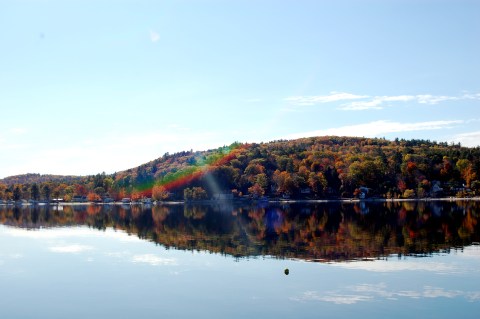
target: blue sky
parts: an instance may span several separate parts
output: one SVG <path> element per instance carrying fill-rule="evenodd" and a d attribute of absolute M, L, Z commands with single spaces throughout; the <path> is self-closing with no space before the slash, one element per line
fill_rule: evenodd
<path fill-rule="evenodd" d="M 180 1 L 32 0 L 0 1 L 0 124 L 0 177 L 30 172 L 64 174 L 93 174 L 104 171 L 110 173 L 136 166 L 170 152 L 213 148 L 235 142 L 266 142 L 277 139 L 321 135 L 344 135 L 413 138 L 462 143 L 467 146 L 480 145 L 480 1 L 348 1 L 186 0 Z"/>

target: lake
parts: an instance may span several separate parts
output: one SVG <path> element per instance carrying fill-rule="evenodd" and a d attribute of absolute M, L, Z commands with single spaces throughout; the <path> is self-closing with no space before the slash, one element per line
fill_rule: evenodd
<path fill-rule="evenodd" d="M 0 318 L 337 318 L 365 317 L 378 318 L 478 318 L 480 310 L 480 201 L 434 201 L 425 202 L 280 204 L 237 204 L 137 206 L 0 206 Z"/>

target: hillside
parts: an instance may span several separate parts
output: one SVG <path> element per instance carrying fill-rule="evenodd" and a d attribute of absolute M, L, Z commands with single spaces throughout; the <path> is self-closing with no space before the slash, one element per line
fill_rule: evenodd
<path fill-rule="evenodd" d="M 40 189 L 38 197 L 63 197 L 68 200 L 75 196 L 88 196 L 92 201 L 107 196 L 118 198 L 129 197 L 135 199 L 152 196 L 158 200 L 179 199 L 204 199 L 214 197 L 249 196 L 254 198 L 263 196 L 313 199 L 347 197 L 362 197 L 407 198 L 433 196 L 471 196 L 480 192 L 479 172 L 480 168 L 480 148 L 469 148 L 451 144 L 433 142 L 426 140 L 394 140 L 348 137 L 334 137 L 330 136 L 277 141 L 257 144 L 245 144 L 235 143 L 229 146 L 202 152 L 183 152 L 165 155 L 141 166 L 109 175 L 103 173 L 85 177 L 72 177 L 29 174 L 0 180 L 0 197 L 4 199 L 14 198 L 36 198 L 32 187 Z"/>
<path fill-rule="evenodd" d="M 16 175 L 7 177 L 3 179 L 0 179 L 0 183 L 9 185 L 16 184 L 31 184 L 35 183 L 39 184 L 47 182 L 51 182 L 64 183 L 71 184 L 79 182 L 84 178 L 80 176 L 76 176 L 54 175 L 47 174 L 41 175 L 43 174 L 27 173 L 29 174 Z"/>

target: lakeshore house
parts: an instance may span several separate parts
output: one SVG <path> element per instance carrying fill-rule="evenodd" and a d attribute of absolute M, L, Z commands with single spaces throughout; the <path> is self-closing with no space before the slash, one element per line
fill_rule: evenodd
<path fill-rule="evenodd" d="M 76 195 L 72 197 L 72 202 L 87 202 L 87 200 L 86 196 Z"/>

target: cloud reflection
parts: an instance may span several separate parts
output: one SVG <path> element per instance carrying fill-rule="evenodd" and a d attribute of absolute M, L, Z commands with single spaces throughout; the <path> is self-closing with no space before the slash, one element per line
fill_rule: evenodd
<path fill-rule="evenodd" d="M 412 261 L 404 260 L 400 261 L 384 260 L 371 260 L 367 261 L 360 261 L 337 263 L 330 263 L 331 266 L 347 269 L 368 271 L 373 272 L 379 272 L 383 273 L 388 272 L 413 271 L 425 271 L 439 273 L 457 273 L 461 271 L 453 265 L 439 262 Z"/>
<path fill-rule="evenodd" d="M 177 265 L 177 263 L 176 259 L 172 258 L 165 258 L 151 254 L 144 254 L 142 255 L 134 255 L 132 258 L 132 262 L 135 263 L 144 263 L 149 264 L 153 266 L 168 265 Z"/>
<path fill-rule="evenodd" d="M 57 246 L 49 247 L 50 252 L 61 253 L 80 253 L 86 251 L 91 250 L 94 248 L 91 246 L 75 244 L 71 245 Z"/>
<path fill-rule="evenodd" d="M 302 296 L 298 297 L 291 298 L 292 300 L 299 301 L 321 301 L 328 302 L 336 304 L 354 304 L 358 302 L 371 301 L 373 298 L 369 296 L 359 295 L 352 295 L 332 294 L 322 295 L 318 292 L 314 291 L 306 291 Z"/>
<path fill-rule="evenodd" d="M 449 290 L 439 287 L 425 286 L 420 290 L 390 290 L 384 282 L 377 284 L 363 284 L 346 287 L 342 290 L 322 292 L 314 291 L 307 291 L 299 296 L 290 298 L 291 300 L 303 302 L 312 301 L 319 301 L 337 304 L 354 304 L 360 302 L 372 301 L 376 299 L 380 299 L 397 300 L 401 298 L 418 299 L 424 299 L 445 298 L 449 299 L 458 298 L 463 298 L 470 302 L 475 302 L 480 300 L 480 291 L 471 291 Z"/>
<path fill-rule="evenodd" d="M 128 241 L 142 242 L 137 236 L 130 235 L 121 230 L 114 230 L 108 229 L 102 232 L 97 230 L 84 227 L 79 227 L 77 228 L 70 228 L 50 229 L 30 230 L 18 228 L 8 228 L 2 233 L 12 237 L 16 237 L 36 239 L 60 239 L 76 237 L 99 237 L 116 239 L 124 242 Z"/>
<path fill-rule="evenodd" d="M 468 246 L 463 248 L 461 252 L 462 253 L 457 254 L 457 256 L 472 259 L 480 259 L 480 246 L 479 244 L 475 244 L 475 245 Z"/>

